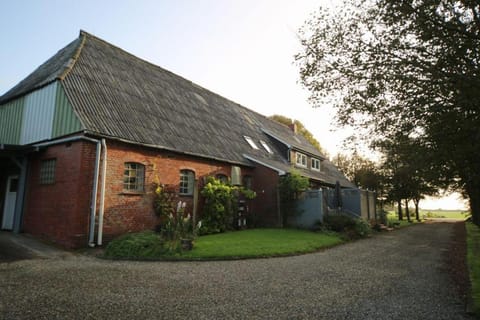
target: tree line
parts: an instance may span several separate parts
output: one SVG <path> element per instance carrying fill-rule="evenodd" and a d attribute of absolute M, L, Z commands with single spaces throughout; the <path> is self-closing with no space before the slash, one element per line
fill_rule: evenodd
<path fill-rule="evenodd" d="M 361 137 L 371 148 L 381 151 L 384 157 L 382 170 L 388 178 L 389 197 L 398 203 L 410 198 L 417 204 L 421 196 L 439 188 L 460 191 L 469 201 L 473 222 L 480 225 L 480 2 L 470 0 L 345 0 L 335 8 L 321 7 L 305 24 L 299 33 L 302 48 L 295 58 L 300 72 L 300 82 L 310 93 L 310 101 L 315 107 L 329 102 L 335 106 L 337 123 L 342 126 L 353 126 L 363 133 Z"/>

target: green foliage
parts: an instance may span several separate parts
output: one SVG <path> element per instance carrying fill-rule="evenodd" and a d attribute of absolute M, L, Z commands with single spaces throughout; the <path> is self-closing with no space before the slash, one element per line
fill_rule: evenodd
<path fill-rule="evenodd" d="M 381 170 L 374 162 L 360 155 L 355 150 L 351 155 L 347 155 L 339 153 L 331 160 L 335 165 L 348 179 L 354 183 L 357 187 L 374 191 L 381 193 L 383 186 L 384 178 Z"/>
<path fill-rule="evenodd" d="M 480 136 L 480 23 L 480 3 L 476 1 L 425 1 L 391 0 L 374 1 L 362 0 L 345 0 L 334 10 L 322 8 L 308 21 L 300 32 L 302 51 L 296 56 L 302 83 L 311 93 L 310 99 L 314 106 L 334 102 L 337 113 L 337 122 L 341 125 L 353 125 L 368 142 L 383 141 L 393 141 L 396 146 L 403 136 L 413 139 L 424 148 L 421 152 L 410 150 L 410 154 L 417 156 L 415 162 L 407 163 L 420 166 L 433 174 L 435 186 L 456 188 L 469 197 L 473 221 L 480 225 L 480 149 L 477 142 Z M 412 182 L 404 177 L 424 176 L 415 172 L 412 167 L 396 166 L 393 181 L 395 197 L 404 199 L 405 185 Z"/>
<path fill-rule="evenodd" d="M 201 192 L 201 194 L 205 199 L 202 215 L 202 226 L 200 230 L 200 234 L 208 234 L 224 232 L 233 228 L 233 219 L 237 209 L 239 196 L 243 196 L 247 199 L 252 199 L 256 197 L 256 193 L 252 191 L 239 186 L 235 186 L 225 183 L 213 177 L 208 177 L 206 183 Z"/>
<path fill-rule="evenodd" d="M 480 315 L 480 231 L 479 227 L 471 223 L 466 223 L 467 237 L 467 262 L 470 279 L 472 299 L 473 301 L 473 310 L 478 318 Z"/>
<path fill-rule="evenodd" d="M 319 151 L 325 156 L 327 156 L 328 155 L 326 151 L 321 146 L 319 142 L 313 135 L 303 124 L 303 123 L 298 120 L 294 120 L 290 118 L 280 115 L 273 115 L 269 117 L 269 118 L 287 126 L 293 123 L 297 126 L 297 132 L 301 135 L 305 137 L 307 141 L 308 141 Z"/>
<path fill-rule="evenodd" d="M 124 235 L 111 241 L 107 246 L 105 252 L 105 256 L 111 258 L 151 258 L 161 256 L 167 252 L 164 242 L 160 235 L 151 231 L 147 231 L 140 233 L 133 233 Z"/>
<path fill-rule="evenodd" d="M 289 217 L 293 216 L 298 214 L 296 207 L 296 201 L 300 193 L 308 189 L 309 185 L 309 181 L 308 178 L 302 176 L 295 170 L 291 170 L 290 173 L 280 178 L 279 186 L 279 190 L 281 206 L 281 211 L 283 220 L 283 224 L 286 225 Z"/>
<path fill-rule="evenodd" d="M 155 182 L 153 186 L 154 192 L 153 206 L 155 213 L 158 217 L 166 217 L 174 213 L 175 207 L 176 192 L 174 187 L 160 184 Z"/>
<path fill-rule="evenodd" d="M 333 231 L 342 233 L 349 239 L 354 239 L 368 237 L 371 233 L 371 228 L 370 224 L 366 220 L 359 218 L 355 218 L 342 214 L 331 214 L 324 217 L 324 223 L 327 228 Z"/>
<path fill-rule="evenodd" d="M 156 230 L 164 241 L 166 250 L 172 252 L 178 252 L 180 249 L 180 243 L 182 239 L 193 239 L 196 237 L 201 224 L 194 225 L 193 222 L 192 215 L 185 211 L 186 206 L 185 202 L 178 201 L 175 206 L 176 193 L 174 188 L 158 184 L 154 184 L 154 195 L 153 204 L 155 212 L 160 218 L 160 223 L 157 227 Z"/>

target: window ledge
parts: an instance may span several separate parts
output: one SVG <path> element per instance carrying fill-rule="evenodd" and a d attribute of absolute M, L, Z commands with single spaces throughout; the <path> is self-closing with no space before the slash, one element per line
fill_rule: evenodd
<path fill-rule="evenodd" d="M 193 194 L 183 194 L 179 193 L 178 196 L 181 197 L 193 197 Z"/>
<path fill-rule="evenodd" d="M 119 195 L 133 195 L 133 196 L 135 195 L 140 196 L 138 195 L 143 195 L 147 194 L 143 191 L 123 191 L 119 193 L 121 194 Z"/>

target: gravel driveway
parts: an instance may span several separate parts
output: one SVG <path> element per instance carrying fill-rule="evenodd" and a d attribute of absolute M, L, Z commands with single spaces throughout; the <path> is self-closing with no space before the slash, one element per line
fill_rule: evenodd
<path fill-rule="evenodd" d="M 464 312 L 464 305 L 455 292 L 449 276 L 445 272 L 445 253 L 448 248 L 453 228 L 449 222 L 419 225 L 340 246 L 318 253 L 292 257 L 236 261 L 204 262 L 111 262 L 84 256 L 75 256 L 62 259 L 33 259 L 0 264 L 0 317 L 6 319 L 236 319 L 468 319 Z"/>

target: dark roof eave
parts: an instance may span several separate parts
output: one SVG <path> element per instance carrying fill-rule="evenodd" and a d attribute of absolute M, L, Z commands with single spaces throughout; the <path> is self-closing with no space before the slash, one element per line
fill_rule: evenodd
<path fill-rule="evenodd" d="M 302 148 L 289 143 L 283 139 L 274 134 L 267 130 L 263 128 L 262 127 L 262 132 L 275 139 L 286 146 L 290 149 L 297 150 L 319 159 L 323 160 L 327 159 L 324 156 L 319 153 L 314 153 L 307 151 L 306 150 Z"/>

